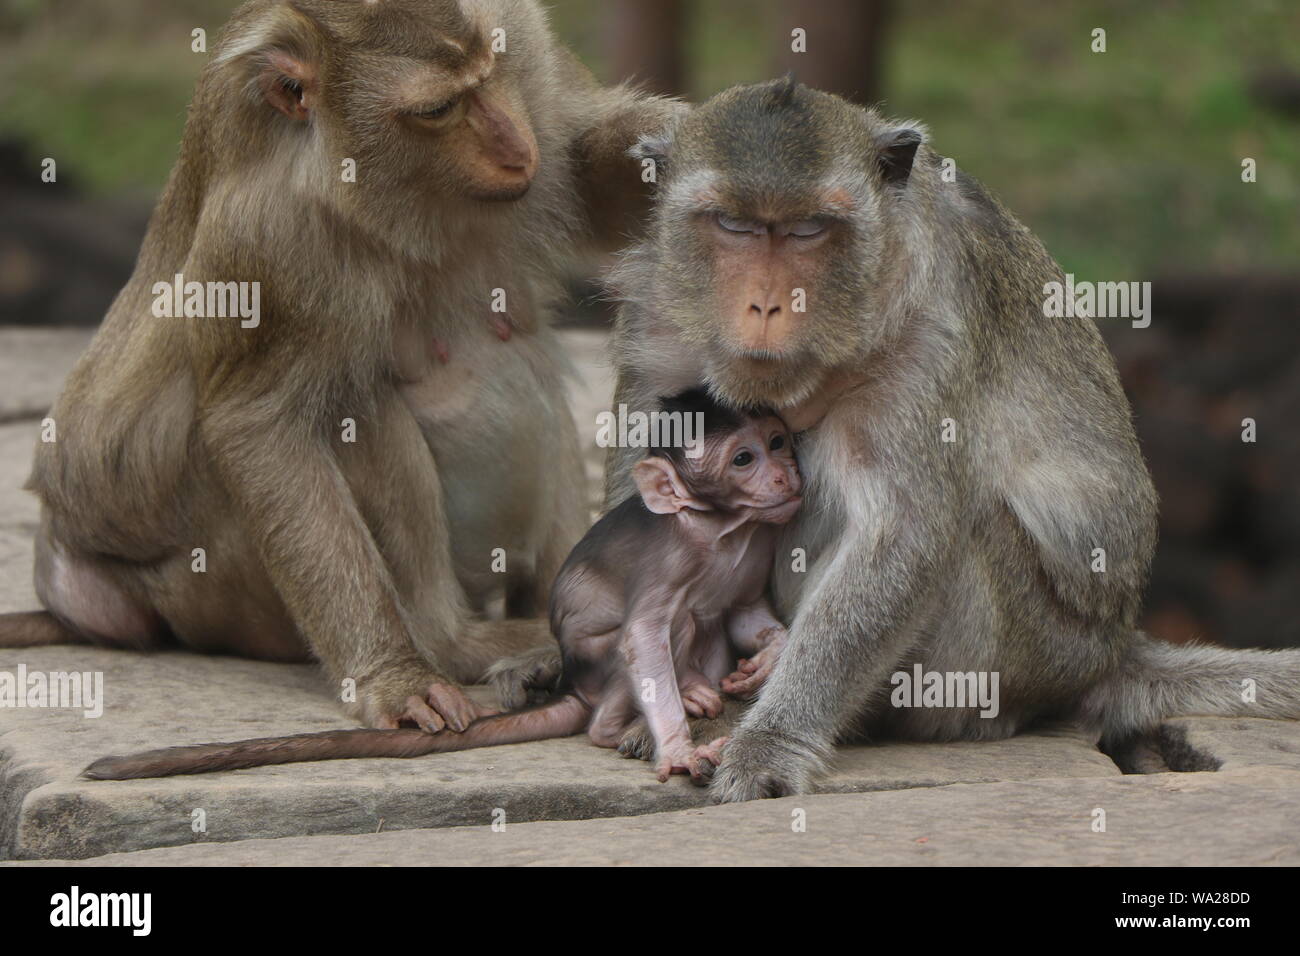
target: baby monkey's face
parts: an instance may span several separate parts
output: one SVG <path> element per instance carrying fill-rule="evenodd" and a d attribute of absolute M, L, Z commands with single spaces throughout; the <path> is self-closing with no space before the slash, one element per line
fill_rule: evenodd
<path fill-rule="evenodd" d="M 800 494 L 802 483 L 794 453 L 792 437 L 783 422 L 775 416 L 752 418 L 738 430 L 719 441 L 717 449 L 709 449 L 720 473 L 728 510 L 749 509 L 755 512 L 754 519 L 764 523 L 785 524 L 795 515 L 801 502 Z"/>

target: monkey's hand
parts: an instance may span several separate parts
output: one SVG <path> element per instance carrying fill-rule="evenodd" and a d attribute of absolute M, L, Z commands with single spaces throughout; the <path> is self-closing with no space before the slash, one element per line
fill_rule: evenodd
<path fill-rule="evenodd" d="M 811 748 L 770 731 L 741 728 L 728 742 L 721 762 L 713 776 L 711 784 L 711 797 L 714 803 L 736 802 L 808 792 L 811 788 L 811 781 L 820 764 L 820 756 Z"/>
<path fill-rule="evenodd" d="M 687 716 L 698 718 L 716 718 L 723 713 L 723 702 L 719 693 L 702 674 L 695 672 L 687 675 L 679 685 L 679 690 Z"/>
<path fill-rule="evenodd" d="M 690 759 L 690 765 L 689 769 L 692 783 L 698 786 L 708 786 L 722 760 L 722 751 L 731 738 L 724 736 L 715 739 L 709 743 L 696 747 Z"/>
<path fill-rule="evenodd" d="M 721 681 L 722 691 L 743 699 L 750 699 L 755 696 L 771 674 L 784 649 L 788 633 L 785 628 L 770 628 L 764 635 L 766 642 L 763 648 L 750 659 L 743 658 L 738 661 L 737 670 Z"/>
<path fill-rule="evenodd" d="M 495 713 L 492 709 L 480 705 L 471 700 L 460 687 L 422 662 L 411 662 L 399 667 L 390 666 L 360 681 L 358 691 L 362 719 L 369 726 L 381 729 L 395 729 L 403 725 L 414 725 L 429 733 L 435 733 L 447 728 L 460 733 L 475 719 Z"/>

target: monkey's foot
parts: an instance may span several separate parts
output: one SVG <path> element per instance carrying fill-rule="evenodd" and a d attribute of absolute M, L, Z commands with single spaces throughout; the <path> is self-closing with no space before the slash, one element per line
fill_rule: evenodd
<path fill-rule="evenodd" d="M 459 686 L 434 676 L 425 678 L 415 688 L 411 688 L 409 678 L 400 682 L 381 679 L 366 682 L 373 685 L 362 690 L 362 712 L 367 725 L 381 729 L 391 729 L 413 725 L 429 733 L 436 733 L 448 727 L 455 732 L 461 732 L 476 719 L 497 712 L 472 701 Z"/>
<path fill-rule="evenodd" d="M 644 720 L 639 718 L 626 730 L 617 748 L 620 755 L 626 758 L 649 760 L 653 757 L 655 749 L 654 740 Z"/>
<path fill-rule="evenodd" d="M 685 710 L 689 716 L 698 718 L 702 717 L 715 718 L 723 712 L 723 701 L 718 691 L 707 683 L 693 682 L 679 688 Z"/>
<path fill-rule="evenodd" d="M 690 759 L 690 773 L 692 782 L 698 786 L 706 786 L 713 777 L 722 760 L 722 751 L 731 738 L 725 736 L 718 738 L 707 744 L 696 747 Z"/>
<path fill-rule="evenodd" d="M 721 681 L 722 691 L 743 699 L 752 699 L 770 677 L 785 646 L 785 637 L 783 632 L 750 659 L 739 659 L 737 666 L 737 670 Z"/>
<path fill-rule="evenodd" d="M 689 739 L 685 742 L 666 743 L 656 760 L 656 776 L 660 783 L 665 782 L 673 775 L 692 773 L 691 764 L 693 753 Z"/>
<path fill-rule="evenodd" d="M 485 682 L 492 686 L 502 706 L 508 710 L 517 709 L 530 702 L 531 691 L 538 691 L 544 693 L 554 688 L 560 677 L 561 661 L 558 646 L 554 642 L 498 661 L 490 666 L 485 675 Z"/>
<path fill-rule="evenodd" d="M 793 741 L 768 732 L 741 729 L 731 738 L 711 782 L 711 797 L 714 803 L 737 802 L 809 792 L 811 780 L 821 761 L 815 752 L 796 745 Z"/>

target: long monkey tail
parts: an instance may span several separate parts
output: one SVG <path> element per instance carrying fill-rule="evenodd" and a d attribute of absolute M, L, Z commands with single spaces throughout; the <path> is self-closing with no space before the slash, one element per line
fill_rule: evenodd
<path fill-rule="evenodd" d="M 592 710 L 576 696 L 568 695 L 533 709 L 479 718 L 459 734 L 447 731 L 432 735 L 415 729 L 384 730 L 364 729 L 333 731 L 220 743 L 165 748 L 123 756 L 112 756 L 99 759 L 86 768 L 81 776 L 91 779 L 116 780 L 214 772 L 285 763 L 358 758 L 403 758 L 568 736 L 585 729 Z"/>
<path fill-rule="evenodd" d="M 1300 650 L 1230 649 L 1206 646 L 1168 644 L 1138 633 L 1123 671 L 1085 696 L 1083 715 L 1103 730 L 1103 746 L 1116 743 L 1131 734 L 1149 731 L 1166 718 L 1184 716 L 1228 716 L 1300 719 Z"/>
<path fill-rule="evenodd" d="M 85 636 L 69 628 L 47 611 L 0 613 L 0 648 L 32 647 L 65 644 L 86 644 L 90 642 Z"/>

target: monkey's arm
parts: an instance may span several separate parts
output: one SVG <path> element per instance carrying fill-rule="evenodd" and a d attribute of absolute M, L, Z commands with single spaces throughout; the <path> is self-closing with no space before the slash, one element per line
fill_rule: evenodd
<path fill-rule="evenodd" d="M 593 239 L 599 248 L 616 249 L 643 231 L 643 224 L 649 210 L 652 181 L 643 176 L 642 164 L 627 152 L 643 136 L 660 134 L 689 109 L 688 105 L 673 99 L 641 93 L 629 87 L 601 88 L 586 68 L 566 49 L 561 55 L 561 72 L 565 88 L 585 90 L 588 95 L 575 100 L 584 107 L 583 123 L 573 148 L 579 194 Z"/>
<path fill-rule="evenodd" d="M 807 791 L 812 777 L 831 750 L 838 735 L 870 700 L 906 648 L 909 622 L 944 562 L 953 537 L 951 509 L 918 507 L 918 501 L 948 502 L 939 467 L 927 478 L 923 469 L 913 469 L 908 481 L 888 481 L 879 468 L 853 477 L 853 486 L 842 489 L 849 498 L 849 523 L 815 589 L 800 606 L 783 653 L 762 692 L 730 742 L 713 784 L 715 797 L 724 802 Z"/>
<path fill-rule="evenodd" d="M 199 434 L 229 495 L 233 498 L 270 579 L 298 629 L 333 680 L 355 679 L 360 717 L 371 726 L 394 727 L 408 719 L 431 733 L 448 724 L 460 730 L 481 713 L 447 676 L 421 658 L 414 645 L 406 609 L 402 607 L 392 578 L 330 444 L 294 405 L 259 403 L 241 386 L 205 402 L 199 414 Z M 455 637 L 457 602 L 451 601 L 445 619 L 433 622 L 446 641 Z M 413 422 L 405 434 L 398 430 L 387 433 L 393 443 L 420 439 Z M 407 457 L 394 447 L 389 457 L 396 468 Z M 433 499 L 419 504 L 426 508 L 440 508 L 435 486 Z M 428 490 L 429 481 L 412 487 Z M 396 485 L 400 476 L 386 476 Z"/>

